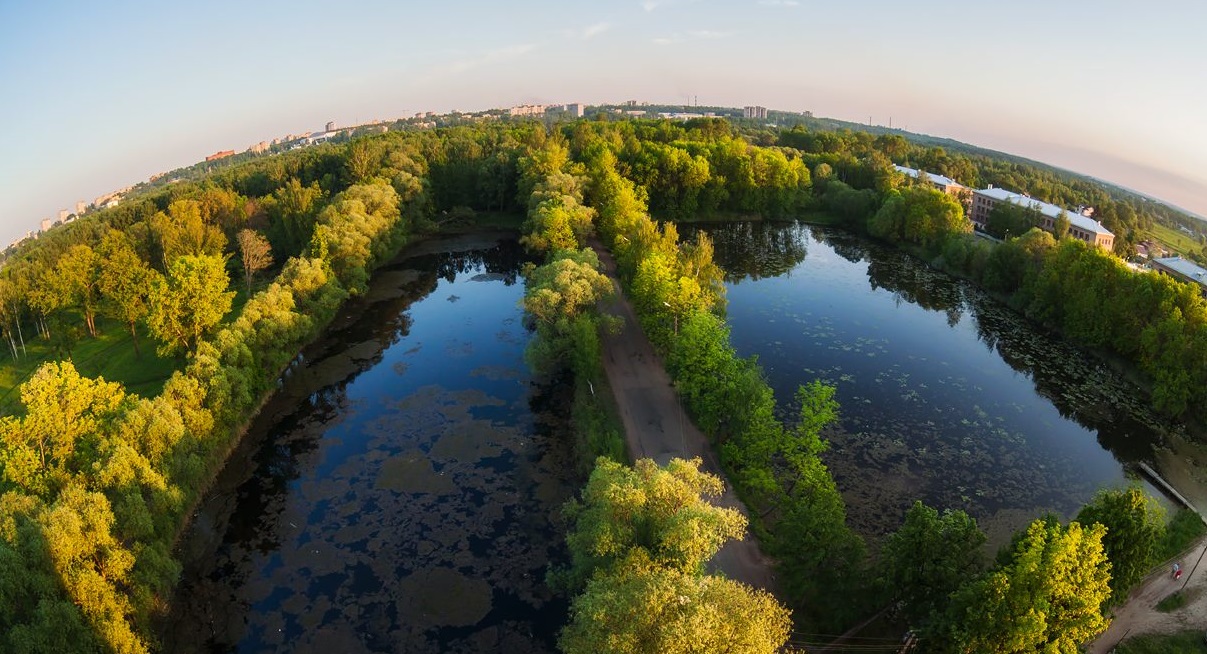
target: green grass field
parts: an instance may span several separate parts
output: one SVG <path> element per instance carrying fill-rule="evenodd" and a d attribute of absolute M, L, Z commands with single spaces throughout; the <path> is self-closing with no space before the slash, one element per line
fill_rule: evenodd
<path fill-rule="evenodd" d="M 59 329 L 72 329 L 78 338 L 71 348 L 70 359 L 82 376 L 123 383 L 128 393 L 135 393 L 143 397 L 152 397 L 159 394 L 168 378 L 186 363 L 184 357 L 160 357 L 156 351 L 159 343 L 140 325 L 138 340 L 140 352 L 137 356 L 128 326 L 97 316 L 96 323 L 99 334 L 97 338 L 89 337 L 83 327 L 82 319 L 69 317 Z M 31 323 L 24 326 L 25 350 L 18 349 L 19 357 L 14 360 L 11 350 L 5 342 L 0 350 L 0 415 L 10 415 L 21 411 L 19 388 L 42 363 L 67 358 L 63 349 L 40 337 Z M 227 321 L 237 317 L 249 297 L 241 280 L 236 277 L 231 287 L 236 293 Z M 262 289 L 271 280 L 259 280 L 253 287 L 253 293 Z"/>
<path fill-rule="evenodd" d="M 1114 650 L 1118 654 L 1207 654 L 1207 644 L 1202 630 L 1194 630 L 1171 635 L 1155 635 L 1139 636 L 1127 639 Z"/>
<path fill-rule="evenodd" d="M 146 333 L 145 329 L 140 330 L 139 339 L 140 356 L 136 356 L 131 335 L 126 327 L 118 323 L 98 319 L 97 324 L 100 335 L 94 339 L 84 334 L 71 349 L 70 358 L 81 375 L 120 382 L 131 392 L 144 396 L 156 395 L 175 369 L 183 363 L 182 359 L 159 357 L 156 352 L 157 342 Z M 26 333 L 26 349 L 15 361 L 10 350 L 6 347 L 0 361 L 0 412 L 8 416 L 19 409 L 19 386 L 44 362 L 65 359 L 65 353 L 34 333 Z"/>
<path fill-rule="evenodd" d="M 1202 247 L 1197 241 L 1179 230 L 1160 224 L 1154 224 L 1149 231 L 1149 235 L 1155 240 L 1159 242 L 1167 249 L 1183 254 L 1193 251 L 1199 251 Z"/>

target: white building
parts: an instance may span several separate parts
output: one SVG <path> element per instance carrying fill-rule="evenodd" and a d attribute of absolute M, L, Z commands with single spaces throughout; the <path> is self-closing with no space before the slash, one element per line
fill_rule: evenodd
<path fill-rule="evenodd" d="M 1063 215 L 1070 221 L 1069 235 L 1089 243 L 1109 250 L 1113 249 L 1114 234 L 1097 221 L 1080 213 L 1031 198 L 1025 195 L 998 188 L 992 188 L 974 190 L 971 217 L 974 224 L 983 229 L 987 223 L 989 215 L 995 206 L 1001 202 L 1007 202 L 1036 211 L 1040 216 L 1040 227 L 1049 232 L 1054 231 L 1056 221 Z"/>
<path fill-rule="evenodd" d="M 509 116 L 543 116 L 546 111 L 545 105 L 521 105 L 519 106 L 512 107 L 508 110 Z"/>

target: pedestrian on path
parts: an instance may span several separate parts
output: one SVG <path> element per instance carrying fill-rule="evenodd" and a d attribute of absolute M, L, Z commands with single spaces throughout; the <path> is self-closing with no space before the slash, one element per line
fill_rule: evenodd
<path fill-rule="evenodd" d="M 1179 562 L 1174 562 L 1172 569 L 1172 575 L 1175 580 L 1180 579 L 1181 573 L 1181 567 Z"/>

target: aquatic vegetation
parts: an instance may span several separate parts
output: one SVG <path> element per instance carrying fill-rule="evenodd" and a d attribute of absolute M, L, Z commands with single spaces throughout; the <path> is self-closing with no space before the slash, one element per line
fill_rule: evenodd
<path fill-rule="evenodd" d="M 1153 414 L 1138 391 L 1085 354 L 1039 330 L 972 287 L 901 254 L 836 231 L 820 228 L 801 233 L 810 255 L 786 277 L 746 281 L 727 290 L 735 340 L 741 354 L 755 354 L 772 363 L 766 370 L 778 398 L 787 398 L 796 384 L 813 379 L 838 380 L 842 425 L 826 434 L 833 447 L 823 456 L 848 503 L 850 522 L 865 534 L 885 533 L 897 526 L 902 501 L 920 497 L 931 506 L 965 506 L 976 518 L 988 520 L 991 542 L 1030 522 L 1039 507 L 1071 516 L 1100 486 L 1124 479 L 1117 459 L 1140 458 L 1170 425 Z M 859 265 L 834 253 L 837 241 L 858 243 L 862 253 Z M 798 330 L 799 338 L 785 338 L 785 323 Z M 774 326 L 748 318 L 760 315 L 778 321 Z M 727 227 L 714 224 L 703 229 L 717 235 Z"/>

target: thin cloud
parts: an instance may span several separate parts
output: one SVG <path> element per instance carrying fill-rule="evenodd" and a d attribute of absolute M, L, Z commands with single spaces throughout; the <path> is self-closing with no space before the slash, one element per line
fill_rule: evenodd
<path fill-rule="evenodd" d="M 612 25 L 607 22 L 600 22 L 589 26 L 577 32 L 577 37 L 581 40 L 588 40 L 611 29 Z"/>
<path fill-rule="evenodd" d="M 644 0 L 641 4 L 642 9 L 646 12 L 652 12 L 660 8 L 680 4 L 692 4 L 698 0 Z"/>
<path fill-rule="evenodd" d="M 656 37 L 652 39 L 652 43 L 659 45 L 672 45 L 682 43 L 688 40 L 712 40 L 728 38 L 732 33 L 712 30 L 690 30 L 682 33 L 676 32 L 666 36 Z"/>
<path fill-rule="evenodd" d="M 537 49 L 540 45 L 536 43 L 523 43 L 488 51 L 476 56 L 450 63 L 443 67 L 444 71 L 448 73 L 461 73 L 485 65 L 521 56 Z"/>

